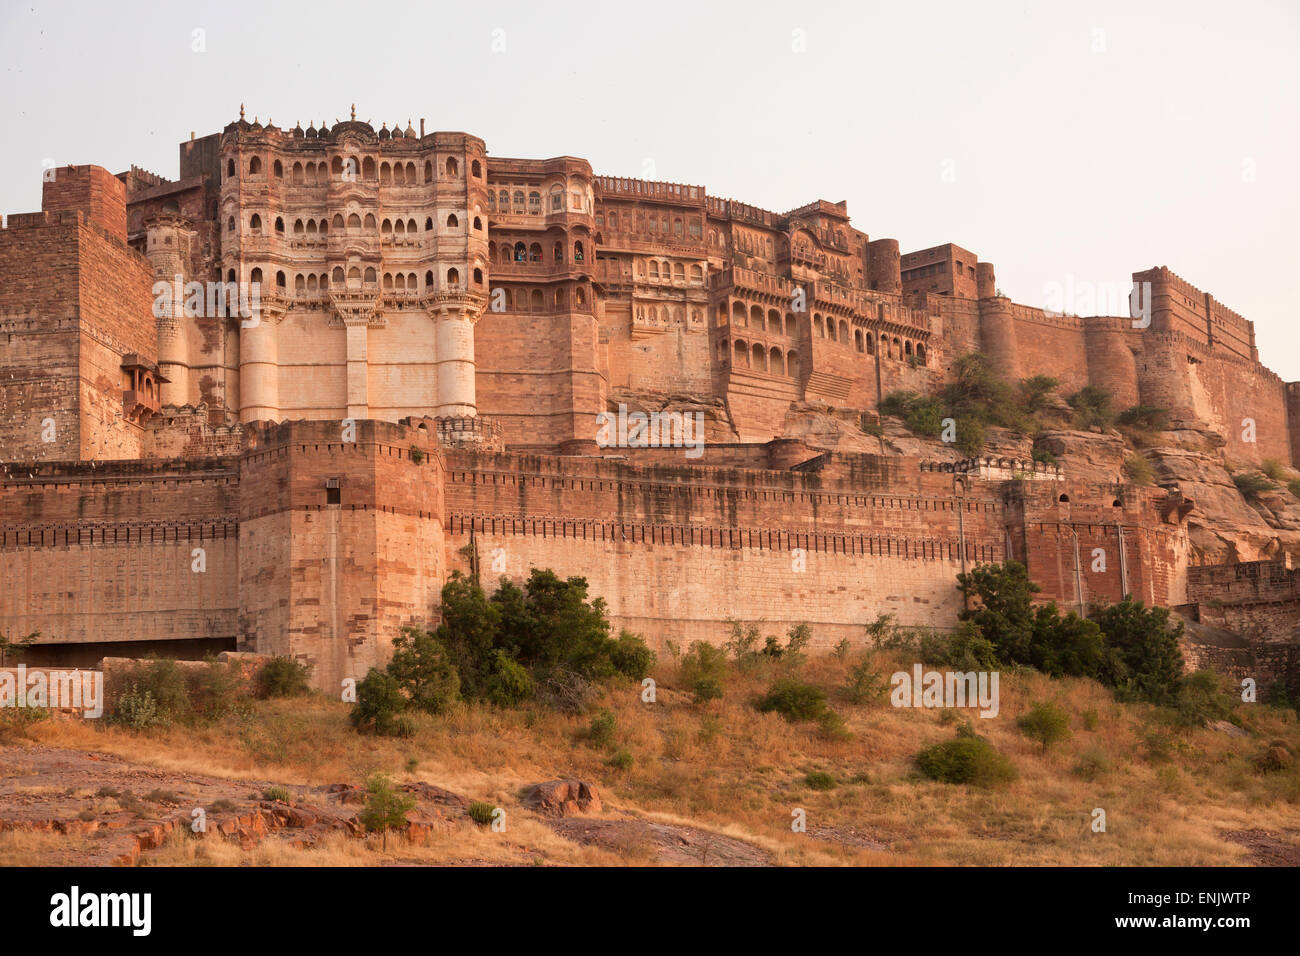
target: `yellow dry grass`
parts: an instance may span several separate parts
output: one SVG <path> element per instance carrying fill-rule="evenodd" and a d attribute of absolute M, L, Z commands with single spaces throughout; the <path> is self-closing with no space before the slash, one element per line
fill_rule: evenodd
<path fill-rule="evenodd" d="M 204 728 L 177 728 L 145 735 L 90 722 L 38 724 L 29 735 L 40 743 L 102 751 L 168 770 L 302 786 L 360 780 L 380 769 L 403 781 L 425 781 L 507 809 L 510 822 L 504 835 L 466 823 L 428 847 L 375 848 L 374 841 L 332 841 L 312 850 L 295 850 L 272 840 L 250 853 L 209 841 L 181 840 L 153 857 L 158 862 L 364 865 L 377 862 L 644 863 L 653 855 L 634 841 L 614 852 L 578 846 L 517 811 L 520 788 L 550 778 L 580 778 L 600 785 L 607 807 L 651 820 L 695 826 L 751 841 L 779 864 L 1080 865 L 1227 865 L 1249 863 L 1245 850 L 1220 836 L 1223 830 L 1257 828 L 1296 836 L 1300 828 L 1300 780 L 1294 772 L 1257 774 L 1251 761 L 1271 740 L 1280 739 L 1300 753 L 1300 732 L 1293 712 L 1247 704 L 1239 710 L 1252 736 L 1242 740 L 1213 730 L 1170 727 L 1147 705 L 1119 704 L 1107 689 L 1089 680 L 1053 680 L 1033 672 L 1002 673 L 1000 716 L 961 715 L 1015 764 L 1020 779 L 992 790 L 932 782 L 918 775 L 914 760 L 920 749 L 955 736 L 954 712 L 891 708 L 887 701 L 855 707 L 831 697 L 853 735 L 846 740 L 828 740 L 814 724 L 793 724 L 751 705 L 779 671 L 770 661 L 728 677 L 725 699 L 698 707 L 680 687 L 673 662 L 657 667 L 658 701 L 645 704 L 638 684 L 610 684 L 602 702 L 616 717 L 613 745 L 593 748 L 584 738 L 590 716 L 568 716 L 531 705 L 514 711 L 464 705 L 441 717 L 418 716 L 416 736 L 403 740 L 358 735 L 347 722 L 348 705 L 323 699 L 258 702 L 251 716 Z M 1016 718 L 1044 699 L 1058 702 L 1071 716 L 1072 736 L 1045 753 L 1016 728 Z M 823 656 L 802 666 L 802 678 L 833 692 L 856 661 Z M 844 845 L 836 835 L 849 829 L 889 845 L 888 852 Z M 884 652 L 868 656 L 883 676 L 911 665 Z M 812 790 L 803 780 L 811 770 L 831 773 L 838 785 L 829 791 Z M 627 750 L 635 761 L 629 770 L 616 770 L 606 762 L 615 750 Z M 797 809 L 821 839 L 790 830 Z M 1105 810 L 1106 832 L 1091 829 L 1095 809 Z M 1092 780 L 1076 770 L 1084 762 L 1098 768 Z M 1083 714 L 1095 713 L 1095 729 L 1086 729 Z"/>

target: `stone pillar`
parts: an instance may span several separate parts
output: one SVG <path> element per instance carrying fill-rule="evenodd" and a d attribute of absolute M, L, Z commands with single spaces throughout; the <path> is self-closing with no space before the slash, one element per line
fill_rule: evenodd
<path fill-rule="evenodd" d="M 434 412 L 435 417 L 471 416 L 476 415 L 474 327 L 486 301 L 484 297 L 444 292 L 429 311 L 435 323 L 437 399 Z"/>
<path fill-rule="evenodd" d="M 980 342 L 981 350 L 996 373 L 1007 382 L 1016 383 L 1022 379 L 1018 353 L 1017 331 L 1010 300 L 1003 296 L 980 300 Z"/>
<path fill-rule="evenodd" d="M 262 298 L 260 312 L 254 319 L 242 320 L 239 331 L 240 407 L 240 423 L 258 421 L 279 421 L 281 416 L 278 391 L 278 324 L 284 313 L 283 303 Z"/>
<path fill-rule="evenodd" d="M 996 282 L 994 264 L 985 262 L 977 262 L 976 267 L 977 295 L 978 299 L 990 298 L 996 295 Z"/>
<path fill-rule="evenodd" d="M 871 289 L 895 294 L 901 293 L 901 261 L 898 241 L 894 239 L 881 239 L 868 243 L 867 249 L 868 282 Z"/>
<path fill-rule="evenodd" d="M 159 298 L 155 289 L 154 315 L 156 320 L 158 368 L 166 382 L 159 384 L 159 404 L 177 406 L 190 403 L 190 365 L 185 308 L 187 298 L 185 285 L 189 278 L 182 256 L 183 249 L 189 248 L 193 233 L 187 220 L 168 216 L 152 218 L 146 223 L 146 254 L 153 267 L 157 282 L 166 283 L 170 290 L 170 297 Z M 206 308 L 206 293 L 201 307 Z"/>

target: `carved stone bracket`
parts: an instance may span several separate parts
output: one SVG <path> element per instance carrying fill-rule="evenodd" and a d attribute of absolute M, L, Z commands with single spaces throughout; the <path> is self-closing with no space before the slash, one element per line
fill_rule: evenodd
<path fill-rule="evenodd" d="M 374 292 L 346 291 L 330 293 L 330 300 L 334 313 L 330 324 L 335 327 L 365 326 L 378 328 L 386 326 L 380 295 Z"/>

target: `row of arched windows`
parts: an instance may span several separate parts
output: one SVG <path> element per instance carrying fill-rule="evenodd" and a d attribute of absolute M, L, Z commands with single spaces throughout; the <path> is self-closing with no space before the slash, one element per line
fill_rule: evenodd
<path fill-rule="evenodd" d="M 553 306 L 557 310 L 567 309 L 569 302 L 568 292 L 564 286 L 559 286 L 549 294 L 541 289 L 531 289 L 518 288 L 513 291 L 500 287 L 492 291 L 492 299 L 504 302 L 506 310 L 516 312 L 544 312 Z M 588 301 L 588 295 L 584 286 L 580 284 L 574 288 L 573 303 L 576 308 L 585 308 Z M 498 292 L 503 297 L 497 300 Z"/>
<path fill-rule="evenodd" d="M 798 377 L 799 367 L 799 358 L 796 350 L 785 352 L 776 347 L 768 348 L 761 344 L 750 345 L 743 340 L 738 339 L 733 342 L 725 340 L 720 341 L 718 347 L 719 362 L 726 365 L 730 356 L 732 368 L 745 368 L 781 376 Z"/>
<path fill-rule="evenodd" d="M 927 353 L 925 345 L 919 342 L 915 343 L 881 333 L 879 339 L 880 356 L 887 358 L 905 360 L 915 360 L 916 364 L 925 365 L 927 361 Z M 828 338 L 847 346 L 849 342 L 849 326 L 845 320 L 836 321 L 832 316 L 824 318 L 819 314 L 815 314 L 813 321 L 813 335 L 819 338 Z M 877 342 L 871 332 L 856 328 L 853 332 L 853 344 L 858 352 L 871 355 L 877 354 Z"/>
<path fill-rule="evenodd" d="M 530 190 L 526 193 L 519 188 L 488 189 L 488 211 L 504 214 L 542 216 L 544 211 L 543 196 L 539 190 Z M 557 183 L 549 189 L 549 210 L 554 213 L 564 212 L 565 206 L 565 188 Z M 577 189 L 571 191 L 571 210 L 590 212 L 590 201 L 585 192 Z"/>
<path fill-rule="evenodd" d="M 336 231 L 358 232 L 364 230 L 375 230 L 377 222 L 376 217 L 368 213 L 363 220 L 358 214 L 352 213 L 345 220 L 342 214 L 334 214 L 331 227 Z M 391 220 L 386 218 L 378 224 L 381 235 L 399 235 L 416 234 L 418 230 L 415 218 Z M 326 220 L 317 221 L 297 219 L 292 232 L 296 235 L 328 234 L 329 228 Z M 254 213 L 249 218 L 249 233 L 255 235 L 262 234 L 263 224 L 260 214 Z M 446 228 L 459 228 L 459 217 L 453 213 L 447 216 L 445 223 Z M 286 232 L 283 217 L 276 217 L 273 230 L 278 233 Z M 427 233 L 435 229 L 433 217 L 426 217 L 424 228 Z M 476 215 L 472 220 L 472 229 L 482 231 L 482 220 Z M 235 217 L 230 216 L 227 222 L 227 232 L 233 232 L 236 227 Z"/>
<path fill-rule="evenodd" d="M 346 273 L 342 267 L 336 265 L 330 274 L 296 274 L 294 281 L 295 292 L 327 291 L 332 283 L 337 287 L 352 286 L 356 285 L 373 287 L 379 284 L 379 276 L 376 268 L 368 267 L 363 271 L 359 266 L 352 266 Z M 382 285 L 384 290 L 399 291 L 421 291 L 415 272 L 407 273 L 383 273 Z M 447 270 L 445 287 L 449 289 L 461 288 L 459 269 L 452 268 Z M 260 284 L 264 283 L 263 269 L 254 266 L 249 275 L 249 282 Z M 434 272 L 426 271 L 424 279 L 424 292 L 435 291 Z M 275 286 L 279 289 L 287 289 L 286 273 L 281 270 L 275 273 Z M 483 285 L 483 274 L 481 268 L 475 268 L 472 274 L 475 285 Z M 230 269 L 227 275 L 227 282 L 236 282 L 236 270 Z"/>
<path fill-rule="evenodd" d="M 766 312 L 759 305 L 753 305 L 747 310 L 743 303 L 736 301 L 731 305 L 731 325 L 738 327 L 747 327 L 782 335 L 793 336 L 797 334 L 794 316 L 787 312 L 783 318 L 778 310 L 769 308 Z M 719 307 L 719 325 L 726 325 L 726 306 Z"/>
<path fill-rule="evenodd" d="M 334 156 L 328 170 L 337 178 L 376 180 L 382 184 L 395 185 L 411 185 L 419 181 L 415 162 L 393 163 L 385 161 L 377 166 L 373 157 L 368 156 L 364 158 Z M 295 162 L 290 172 L 290 181 L 295 184 L 325 184 L 328 180 L 325 162 Z M 459 163 L 455 157 L 448 157 L 441 165 L 444 176 L 450 178 L 458 175 Z M 253 155 L 248 161 L 248 175 L 261 177 L 264 168 L 262 158 Z M 423 182 L 430 183 L 434 181 L 435 163 L 430 159 L 424 163 Z M 272 165 L 272 178 L 284 178 L 284 169 L 281 160 L 275 159 Z M 471 162 L 471 176 L 482 179 L 482 163 L 476 159 Z M 235 159 L 228 158 L 226 170 L 227 178 L 235 178 Z"/>
<path fill-rule="evenodd" d="M 564 263 L 565 244 L 557 240 L 552 245 L 551 259 L 547 260 L 543 259 L 543 248 L 541 243 L 533 242 L 527 245 L 521 240 L 512 244 L 504 240 L 499 247 L 495 241 L 489 242 L 489 259 L 494 262 L 498 261 L 504 264 L 529 262 L 534 263 L 542 263 L 546 261 L 553 263 Z M 573 258 L 575 262 L 582 262 L 585 258 L 585 250 L 582 241 L 575 241 L 573 245 Z"/>
<path fill-rule="evenodd" d="M 648 276 L 650 281 L 687 281 L 687 273 L 683 263 L 652 260 L 638 262 L 638 272 L 643 278 Z M 702 284 L 704 280 L 703 268 L 697 264 L 691 264 L 689 272 L 691 284 Z"/>

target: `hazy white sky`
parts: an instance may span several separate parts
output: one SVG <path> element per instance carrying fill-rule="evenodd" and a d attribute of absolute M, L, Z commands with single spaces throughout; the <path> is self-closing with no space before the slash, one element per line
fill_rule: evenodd
<path fill-rule="evenodd" d="M 5 147 L 0 154 L 0 213 L 38 210 L 42 162 L 95 163 L 117 173 L 132 163 L 175 178 L 180 140 L 221 130 L 246 102 L 248 115 L 283 126 L 346 117 L 354 100 L 361 119 L 475 133 L 502 156 L 581 155 L 599 172 L 705 185 L 711 193 L 782 211 L 818 198 L 848 201 L 854 224 L 874 237 L 897 237 L 904 252 L 952 240 L 996 264 L 999 287 L 1017 301 L 1042 306 L 1051 283 L 1127 284 L 1131 272 L 1162 263 L 1255 322 L 1262 360 L 1287 380 L 1300 380 L 1300 330 L 1290 282 L 1300 266 L 1300 3 L 674 3 L 334 3 L 61 3 L 0 1 L 0 85 Z"/>

